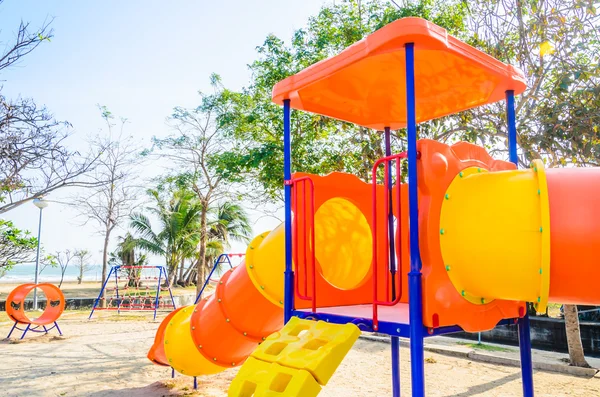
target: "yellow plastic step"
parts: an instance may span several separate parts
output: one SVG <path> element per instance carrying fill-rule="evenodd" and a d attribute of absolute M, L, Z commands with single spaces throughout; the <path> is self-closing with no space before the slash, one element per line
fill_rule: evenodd
<path fill-rule="evenodd" d="M 308 371 L 283 367 L 275 363 L 270 363 L 258 360 L 250 356 L 243 365 L 231 384 L 228 393 L 228 397 L 316 397 L 322 388 Z"/>
<path fill-rule="evenodd" d="M 293 316 L 282 330 L 271 335 L 253 352 L 251 356 L 262 361 L 276 363 L 285 367 L 309 371 L 320 385 L 326 385 L 339 365 L 359 336 L 361 332 L 359 328 L 352 324 L 333 324 L 321 321 L 303 320 Z"/>

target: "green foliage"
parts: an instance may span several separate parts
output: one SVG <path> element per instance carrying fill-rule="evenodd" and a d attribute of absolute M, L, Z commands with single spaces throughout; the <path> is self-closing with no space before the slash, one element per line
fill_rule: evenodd
<path fill-rule="evenodd" d="M 193 193 L 183 190 L 176 190 L 168 200 L 156 190 L 148 190 L 149 195 L 154 199 L 154 206 L 147 208 L 147 212 L 151 213 L 159 219 L 160 231 L 154 231 L 148 216 L 140 212 L 132 214 L 130 227 L 136 231 L 138 236 L 132 242 L 136 247 L 153 254 L 164 256 L 169 272 L 173 272 L 182 260 L 192 256 L 200 238 L 199 222 L 202 206 L 197 202 Z"/>
<path fill-rule="evenodd" d="M 38 239 L 30 235 L 30 232 L 21 230 L 14 226 L 14 223 L 11 221 L 0 219 L 0 269 L 8 270 L 16 264 L 33 261 L 35 258 L 35 251 L 37 247 Z"/>
<path fill-rule="evenodd" d="M 277 82 L 317 62 L 333 55 L 370 33 L 399 18 L 410 16 L 419 16 L 433 21 L 455 34 L 461 35 L 465 27 L 466 2 L 425 0 L 414 2 L 400 10 L 388 1 L 372 0 L 368 1 L 344 0 L 335 5 L 325 5 L 316 16 L 310 18 L 306 26 L 294 32 L 291 43 L 287 44 L 281 39 L 273 35 L 268 36 L 262 45 L 257 48 L 258 57 L 250 66 L 252 79 L 248 87 L 238 93 L 222 88 L 220 92 L 221 101 L 229 104 L 218 118 L 219 125 L 226 130 L 233 143 L 231 147 L 213 159 L 213 163 L 224 178 L 237 181 L 249 181 L 265 193 L 268 200 L 278 198 L 283 184 L 282 117 L 281 108 L 271 102 L 271 90 Z M 335 171 L 351 172 L 367 180 L 373 162 L 383 155 L 380 135 L 361 127 L 304 112 L 294 112 L 292 116 L 294 170 L 320 174 L 325 174 Z"/>
<path fill-rule="evenodd" d="M 523 70 L 526 76 L 528 88 L 516 101 L 519 145 L 522 149 L 521 160 L 525 166 L 533 159 L 540 158 L 547 162 L 549 166 L 580 165 L 600 165 L 600 36 L 598 32 L 600 16 L 597 12 L 599 1 L 563 0 L 526 1 L 508 0 L 478 0 L 469 3 L 471 15 L 469 29 L 473 34 L 469 39 L 470 43 L 502 61 L 518 66 Z M 497 104 L 467 112 L 449 119 L 454 128 L 460 129 L 473 140 L 477 136 L 481 143 L 496 151 L 505 151 L 506 127 L 504 104 Z"/>
<path fill-rule="evenodd" d="M 133 266 L 142 266 L 146 265 L 148 260 L 145 254 L 136 255 L 136 246 L 137 248 L 136 240 L 130 233 L 126 233 L 126 235 L 119 238 L 119 242 L 116 249 L 110 253 L 108 262 L 112 267 L 117 265 L 130 267 Z M 142 269 L 137 269 L 127 268 L 121 270 L 126 273 L 129 278 L 129 286 L 139 285 L 137 282 L 141 276 Z"/>

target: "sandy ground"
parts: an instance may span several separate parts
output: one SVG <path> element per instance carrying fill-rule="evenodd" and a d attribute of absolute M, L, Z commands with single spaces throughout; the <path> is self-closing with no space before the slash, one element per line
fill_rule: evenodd
<path fill-rule="evenodd" d="M 84 319 L 88 312 L 66 312 L 60 322 L 65 337 L 45 336 L 27 336 L 23 342 L 0 341 L 0 396 L 133 396 L 162 396 L 187 395 L 211 397 L 225 396 L 229 383 L 238 370 L 232 369 L 217 375 L 199 378 L 199 391 L 192 391 L 192 379 L 179 375 L 173 381 L 170 377 L 170 369 L 153 365 L 145 357 L 159 323 L 146 316 L 123 315 L 119 317 L 113 313 L 104 313 L 90 322 Z M 426 387 L 428 396 L 460 397 L 475 396 L 522 396 L 519 368 L 490 365 L 426 352 Z M 391 371 L 388 344 L 359 340 L 320 395 L 325 397 L 382 396 L 391 395 L 390 387 Z M 535 372 L 534 379 L 537 396 L 600 396 L 600 378 L 581 378 L 553 373 Z M 401 378 L 403 395 L 409 395 L 410 387 L 408 350 L 403 348 L 401 352 L 402 361 Z M 11 325 L 4 314 L 0 312 L 0 335 L 6 335 Z"/>

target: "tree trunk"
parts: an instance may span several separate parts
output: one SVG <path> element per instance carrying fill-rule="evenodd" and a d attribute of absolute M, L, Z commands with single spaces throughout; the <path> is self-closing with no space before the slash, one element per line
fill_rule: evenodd
<path fill-rule="evenodd" d="M 171 265 L 168 261 L 167 264 L 166 269 L 168 273 L 169 282 L 167 287 L 172 288 L 175 284 L 177 274 L 176 273 L 176 267 L 172 266 Z"/>
<path fill-rule="evenodd" d="M 64 278 L 64 277 L 66 270 L 66 265 L 65 267 L 61 267 L 61 277 L 58 287 L 60 289 L 62 285 Z"/>
<path fill-rule="evenodd" d="M 568 347 L 570 362 L 571 365 L 579 367 L 590 367 L 585 358 L 581 340 L 580 329 L 577 306 L 575 305 L 568 305 L 564 304 L 564 314 Z"/>
<path fill-rule="evenodd" d="M 197 272 L 196 287 L 196 294 L 199 294 L 201 288 L 204 282 L 205 274 L 205 262 L 207 238 L 207 219 L 208 203 L 204 201 L 203 206 L 201 213 L 200 234 L 200 239 L 198 257 L 196 265 Z"/>
<path fill-rule="evenodd" d="M 185 287 L 184 273 L 185 267 L 185 260 L 186 259 L 182 258 L 179 265 L 179 283 L 183 286 Z"/>
<path fill-rule="evenodd" d="M 78 284 L 81 284 L 82 282 L 83 275 L 84 271 L 84 265 L 82 260 L 82 263 L 80 263 L 79 271 Z"/>
<path fill-rule="evenodd" d="M 190 276 L 192 273 L 194 269 L 194 265 L 192 262 L 189 267 L 186 269 L 182 279 L 185 283 L 186 286 L 188 286 L 191 284 L 191 280 L 194 278 L 190 278 Z"/>
<path fill-rule="evenodd" d="M 104 285 L 107 277 L 108 252 L 108 247 L 110 238 L 111 228 L 108 226 L 106 227 L 103 248 L 102 270 L 101 285 Z M 105 297 L 106 291 L 102 289 L 102 295 L 100 301 L 100 307 L 102 308 L 106 307 L 106 301 Z"/>

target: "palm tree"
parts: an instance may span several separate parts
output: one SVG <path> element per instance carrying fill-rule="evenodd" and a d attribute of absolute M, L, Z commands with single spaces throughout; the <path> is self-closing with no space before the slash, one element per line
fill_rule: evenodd
<path fill-rule="evenodd" d="M 115 251 L 110 253 L 108 263 L 112 266 L 119 265 L 126 266 L 125 271 L 129 278 L 129 286 L 139 285 L 139 280 L 141 276 L 141 269 L 132 269 L 131 266 L 142 266 L 146 264 L 147 260 L 146 255 L 142 254 L 136 258 L 137 241 L 129 232 L 124 236 L 119 237 L 119 242 Z"/>
<path fill-rule="evenodd" d="M 149 190 L 149 194 L 154 198 L 156 207 L 148 207 L 148 211 L 157 216 L 160 224 L 160 231 L 156 232 L 153 228 L 149 217 L 142 213 L 134 213 L 131 217 L 131 226 L 139 236 L 135 240 L 135 245 L 144 250 L 151 253 L 164 256 L 171 285 L 176 282 L 177 269 L 186 259 L 191 257 L 194 253 L 200 237 L 199 222 L 201 207 L 193 194 L 185 190 L 176 190 L 169 201 L 164 200 L 157 190 Z"/>
<path fill-rule="evenodd" d="M 249 218 L 243 207 L 235 203 L 229 202 L 222 202 L 213 207 L 209 208 L 209 219 L 207 223 L 208 230 L 207 237 L 207 243 L 205 257 L 206 266 L 200 279 L 205 280 L 218 256 L 225 252 L 230 246 L 230 241 L 240 241 L 249 243 L 252 231 Z M 196 266 L 191 266 L 184 275 L 184 278 L 188 284 L 192 280 L 197 280 Z M 219 268 L 216 271 L 217 275 L 222 274 L 223 269 Z"/>
<path fill-rule="evenodd" d="M 210 210 L 211 218 L 208 223 L 209 228 L 206 255 L 206 261 L 208 272 L 210 270 L 218 256 L 230 247 L 230 241 L 239 241 L 249 243 L 252 231 L 247 213 L 242 206 L 231 202 L 222 202 L 214 208 Z M 217 275 L 222 274 L 224 270 L 220 266 L 216 270 Z"/>

